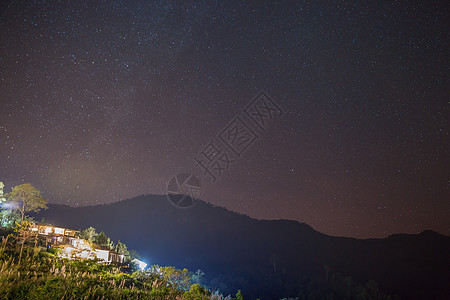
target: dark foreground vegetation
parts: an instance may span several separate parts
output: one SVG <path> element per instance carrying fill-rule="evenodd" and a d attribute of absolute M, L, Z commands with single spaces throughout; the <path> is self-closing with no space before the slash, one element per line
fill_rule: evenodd
<path fill-rule="evenodd" d="M 165 267 L 153 266 L 146 271 L 124 271 L 119 266 L 103 264 L 95 260 L 78 260 L 62 259 L 53 253 L 27 247 L 20 262 L 18 260 L 17 252 L 9 249 L 2 250 L 0 257 L 0 299 L 7 299 L 227 299 L 222 296 L 211 292 L 198 284 L 193 284 L 191 276 L 187 270 L 179 270 L 172 267 Z M 365 285 L 360 285 L 354 282 L 351 277 L 345 277 L 333 274 L 327 282 L 319 279 L 310 280 L 305 288 L 302 299 L 392 299 L 379 291 L 376 282 L 370 281 Z M 239 291 L 234 299 L 244 299 Z"/>
<path fill-rule="evenodd" d="M 155 265 L 145 270 L 141 270 L 129 260 L 124 264 L 105 263 L 97 259 L 68 258 L 60 257 L 59 252 L 63 249 L 56 247 L 42 247 L 41 241 L 25 238 L 29 232 L 24 224 L 29 221 L 24 221 L 22 225 L 18 224 L 15 228 L 1 232 L 2 240 L 0 251 L 0 299 L 200 299 L 244 299 L 239 290 L 235 298 L 228 296 L 224 298 L 219 292 L 213 292 L 200 283 L 201 277 L 199 273 L 191 273 L 186 269 L 180 270 L 173 267 L 163 267 Z M 397 299 L 386 295 L 378 290 L 378 284 L 374 281 L 370 281 L 363 285 L 356 283 L 351 276 L 342 276 L 338 274 L 331 274 L 330 270 L 325 269 L 326 277 L 321 276 L 310 278 L 304 278 L 301 292 L 296 299 Z M 81 236 L 87 236 L 86 232 L 95 232 L 92 227 L 82 232 Z M 269 285 L 284 283 L 278 277 L 278 282 L 268 282 Z"/>
<path fill-rule="evenodd" d="M 224 299 L 221 295 L 213 294 L 198 284 L 193 284 L 188 270 L 179 270 L 172 267 L 164 267 L 154 266 L 145 271 L 139 270 L 132 272 L 128 268 L 125 272 L 120 266 L 104 264 L 94 260 L 79 260 L 63 259 L 51 252 L 41 251 L 37 248 L 26 248 L 20 261 L 18 259 L 18 251 L 10 249 L 2 249 L 0 256 L 0 299 L 7 299 Z M 237 297 L 242 298 L 239 291 Z"/>

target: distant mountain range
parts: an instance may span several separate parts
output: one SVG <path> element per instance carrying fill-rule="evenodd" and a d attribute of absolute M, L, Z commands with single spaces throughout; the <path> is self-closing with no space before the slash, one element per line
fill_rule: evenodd
<path fill-rule="evenodd" d="M 80 230 L 93 225 L 98 232 L 103 231 L 114 240 L 120 240 L 141 254 L 144 260 L 150 264 L 169 265 L 194 271 L 201 269 L 204 273 L 203 282 L 210 287 L 217 288 L 226 295 L 240 289 L 250 298 L 272 299 L 299 296 L 311 278 L 326 280 L 333 274 L 351 275 L 356 282 L 376 281 L 380 290 L 391 295 L 397 295 L 404 299 L 450 299 L 450 238 L 431 231 L 425 231 L 419 234 L 396 234 L 383 239 L 358 239 L 330 236 L 317 232 L 307 224 L 286 220 L 257 220 L 202 201 L 192 208 L 186 209 L 175 208 L 164 195 L 145 195 L 107 205 L 81 207 L 77 208 L 59 205 L 49 205 L 49 209 L 34 216 L 39 222 L 43 217 L 46 223 Z"/>

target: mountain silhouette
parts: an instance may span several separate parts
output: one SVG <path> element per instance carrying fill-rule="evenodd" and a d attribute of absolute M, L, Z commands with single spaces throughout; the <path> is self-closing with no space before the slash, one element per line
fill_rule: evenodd
<path fill-rule="evenodd" d="M 397 234 L 381 239 L 359 239 L 329 236 L 316 231 L 306 224 L 288 220 L 257 220 L 199 200 L 196 206 L 186 209 L 180 209 L 172 205 L 164 195 L 145 195 L 105 205 L 78 207 L 51 204 L 48 209 L 35 215 L 36 221 L 44 218 L 46 223 L 76 229 L 83 229 L 93 225 L 98 232 L 103 231 L 115 241 L 120 240 L 139 253 L 147 263 L 187 268 L 192 271 L 202 270 L 205 274 L 202 280 L 209 287 L 218 289 L 226 295 L 241 289 L 248 298 L 272 299 L 298 296 L 302 288 L 306 289 L 310 278 L 328 279 L 329 274 L 350 275 L 355 281 L 363 283 L 375 279 L 380 290 L 390 295 L 397 295 L 404 299 L 450 299 L 450 238 L 432 231 L 425 231 L 419 234 Z"/>

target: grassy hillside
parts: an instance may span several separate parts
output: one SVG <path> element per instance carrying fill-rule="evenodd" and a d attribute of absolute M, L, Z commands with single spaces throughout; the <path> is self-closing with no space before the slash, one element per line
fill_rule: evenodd
<path fill-rule="evenodd" d="M 146 271 L 123 271 L 119 266 L 103 264 L 95 260 L 83 260 L 63 259 L 50 252 L 43 251 L 39 248 L 26 247 L 20 261 L 18 248 L 6 246 L 0 250 L 0 299 L 7 299 L 223 299 L 221 295 L 213 295 L 207 290 L 197 284 L 193 284 L 187 269 L 179 270 L 172 267 L 164 267 L 154 266 Z"/>

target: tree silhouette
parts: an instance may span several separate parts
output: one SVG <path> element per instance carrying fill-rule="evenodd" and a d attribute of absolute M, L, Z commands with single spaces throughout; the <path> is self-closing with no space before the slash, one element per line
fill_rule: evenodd
<path fill-rule="evenodd" d="M 102 233 L 101 231 L 95 239 L 95 242 L 101 246 L 103 247 L 108 246 L 108 238 L 102 230 Z"/>
<path fill-rule="evenodd" d="M 29 183 L 24 184 L 13 187 L 12 192 L 6 194 L 8 201 L 12 203 L 17 205 L 19 211 L 20 211 L 21 217 L 22 223 L 25 217 L 25 213 L 33 211 L 33 212 L 37 212 L 41 209 L 48 209 L 47 205 L 48 201 L 41 196 L 41 192 L 34 187 Z"/>
<path fill-rule="evenodd" d="M 93 242 L 98 235 L 95 228 L 91 226 L 92 227 L 90 227 L 86 229 L 81 232 L 80 237 L 90 242 Z"/>
<path fill-rule="evenodd" d="M 119 241 L 117 242 L 119 243 L 117 243 L 115 251 L 120 254 L 127 255 L 129 255 L 129 252 L 126 245 L 123 243 Z"/>
<path fill-rule="evenodd" d="M 274 272 L 275 274 L 277 271 L 277 264 L 279 260 L 279 258 L 275 253 L 271 255 L 269 259 L 271 264 L 272 264 Z"/>

